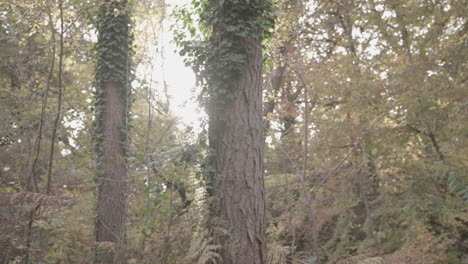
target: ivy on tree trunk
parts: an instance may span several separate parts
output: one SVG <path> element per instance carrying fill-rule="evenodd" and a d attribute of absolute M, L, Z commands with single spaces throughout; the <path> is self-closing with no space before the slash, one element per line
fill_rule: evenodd
<path fill-rule="evenodd" d="M 96 91 L 96 145 L 98 156 L 98 173 L 97 177 L 98 191 L 98 197 L 96 223 L 96 240 L 98 247 L 96 259 L 96 263 L 125 263 L 122 246 L 125 242 L 125 230 L 127 207 L 127 167 L 125 161 L 127 154 L 128 117 L 129 110 L 131 45 L 130 22 L 127 1 L 118 1 L 104 0 L 101 5 L 98 21 L 98 42 L 96 48 L 98 62 L 97 60 L 95 81 Z"/>

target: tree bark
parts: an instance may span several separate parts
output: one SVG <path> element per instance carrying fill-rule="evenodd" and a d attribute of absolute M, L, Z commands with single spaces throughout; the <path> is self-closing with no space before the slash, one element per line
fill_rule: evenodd
<path fill-rule="evenodd" d="M 119 1 L 103 0 L 98 20 L 98 40 L 97 47 L 98 57 L 96 75 L 96 114 L 98 166 L 97 182 L 98 186 L 98 194 L 96 222 L 96 228 L 95 232 L 97 245 L 96 256 L 96 263 L 114 264 L 127 263 L 124 256 L 125 228 L 127 209 L 127 166 L 125 160 L 127 153 L 127 141 L 130 86 L 130 66 L 131 54 L 130 21 L 127 2 L 126 0 Z"/>
<path fill-rule="evenodd" d="M 209 134 L 210 144 L 214 151 L 214 157 L 211 162 L 215 172 L 215 180 L 211 191 L 214 195 L 215 199 L 219 199 L 219 207 L 215 213 L 221 222 L 227 235 L 221 237 L 222 250 L 221 254 L 225 264 L 250 264 L 265 263 L 264 252 L 265 211 L 263 169 L 263 127 L 262 104 L 261 73 L 262 58 L 260 34 L 239 41 L 246 53 L 246 59 L 245 66 L 238 78 L 234 80 L 233 99 L 227 101 L 224 107 L 223 120 L 220 120 L 217 112 L 211 111 L 210 116 L 210 129 Z"/>
<path fill-rule="evenodd" d="M 126 153 L 125 149 L 126 125 L 126 102 L 121 95 L 121 85 L 115 82 L 107 81 L 103 83 L 104 95 L 104 102 L 101 131 L 103 138 L 102 142 L 103 148 L 103 166 L 98 178 L 98 201 L 96 227 L 96 242 L 112 242 L 117 248 L 124 243 L 126 211 L 126 186 L 125 182 L 127 173 L 126 165 L 124 160 Z M 97 263 L 123 263 L 118 258 L 118 248 L 112 249 L 106 248 L 98 251 Z"/>

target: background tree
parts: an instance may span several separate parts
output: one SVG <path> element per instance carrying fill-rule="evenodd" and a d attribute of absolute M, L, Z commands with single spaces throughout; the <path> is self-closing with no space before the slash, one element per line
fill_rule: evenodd
<path fill-rule="evenodd" d="M 51 244 L 56 238 L 54 233 L 44 231 L 43 221 L 63 207 L 61 196 L 64 185 L 72 188 L 85 179 L 89 160 L 79 156 L 86 152 L 85 139 L 78 143 L 80 134 L 69 127 L 72 122 L 80 126 L 88 120 L 83 113 L 89 113 L 85 99 L 90 88 L 85 85 L 89 83 L 90 65 L 83 55 L 76 47 L 88 48 L 90 43 L 84 36 L 88 33 L 78 28 L 88 23 L 81 16 L 88 6 L 79 6 L 69 2 L 52 1 L 45 3 L 31 1 L 17 2 L 3 1 L 0 5 L 5 12 L 1 15 L 0 22 L 2 34 L 0 38 L 1 48 L 0 78 L 1 116 L 0 135 L 1 141 L 0 159 L 1 173 L 2 222 L 8 223 L 2 227 L 0 258 L 2 262 L 7 262 L 17 257 L 17 261 L 35 261 L 44 257 Z M 58 92 L 61 86 L 68 91 L 62 94 L 62 105 L 59 107 Z M 71 69 L 70 65 L 75 65 L 80 60 L 80 65 Z M 57 223 L 61 222 L 58 218 L 52 218 Z M 65 162 L 72 164 L 64 167 Z M 78 82 L 85 86 L 77 86 Z M 64 63 L 59 65 L 61 59 Z M 50 155 L 55 152 L 55 156 Z"/>
<path fill-rule="evenodd" d="M 268 210 L 271 214 L 271 239 L 282 241 L 281 245 L 296 245 L 296 254 L 290 254 L 292 260 L 311 255 L 314 220 L 319 229 L 319 244 L 322 262 L 335 263 L 353 254 L 356 260 L 372 256 L 394 263 L 452 261 L 464 258 L 458 249 L 463 246 L 459 242 L 452 243 L 437 236 L 431 230 L 453 225 L 464 211 L 460 211 L 466 190 L 466 178 L 458 174 L 466 162 L 459 154 L 466 148 L 453 146 L 450 141 L 461 136 L 461 130 L 454 129 L 450 123 L 462 117 L 457 114 L 467 110 L 457 99 L 466 84 L 454 82 L 462 72 L 447 72 L 443 57 L 452 49 L 458 50 L 463 42 L 451 42 L 464 34 L 465 23 L 459 18 L 459 1 L 431 3 L 404 1 L 353 1 L 319 1 L 309 5 L 302 18 L 296 49 L 288 58 L 288 70 L 292 71 L 290 85 L 309 86 L 309 126 L 299 121 L 291 129 L 302 136 L 309 130 L 308 156 L 303 156 L 299 145 L 303 144 L 296 137 L 282 138 L 281 120 L 288 108 L 277 107 L 273 113 L 266 158 L 267 180 Z M 306 214 L 307 206 L 301 198 L 292 204 L 278 203 L 278 198 L 294 191 L 301 197 L 311 193 L 317 208 L 317 219 L 312 219 Z M 406 236 L 407 231 L 427 235 L 427 244 L 440 243 L 437 250 L 429 250 Z M 306 178 L 307 189 L 302 191 L 299 168 L 304 158 L 308 159 Z M 441 145 L 451 145 L 446 150 L 457 161 L 447 165 L 442 161 L 445 157 Z M 447 195 L 448 178 L 456 179 L 458 192 Z M 466 229 L 455 228 L 452 237 L 464 236 Z M 446 215 L 440 218 L 434 216 L 434 207 L 444 211 Z M 278 95 L 277 106 L 290 103 Z M 425 133 L 410 124 L 414 122 L 425 127 Z M 285 174 L 285 163 L 296 169 Z M 462 69 L 464 64 L 452 61 L 457 69 Z M 304 104 L 299 96 L 294 105 Z M 305 108 L 295 108 L 301 115 Z M 433 131 L 434 141 L 428 131 Z M 277 189 L 285 191 L 281 196 Z M 444 99 L 451 102 L 445 106 Z M 442 118 L 446 115 L 453 119 Z"/>

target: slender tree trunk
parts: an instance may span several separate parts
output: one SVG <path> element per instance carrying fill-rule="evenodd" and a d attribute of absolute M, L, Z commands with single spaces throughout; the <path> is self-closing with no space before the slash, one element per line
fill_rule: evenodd
<path fill-rule="evenodd" d="M 275 108 L 276 104 L 275 100 L 284 82 L 284 77 L 286 70 L 286 65 L 279 65 L 272 69 L 270 76 L 271 88 L 269 92 L 269 96 L 268 100 L 264 105 L 264 114 L 265 122 L 264 120 L 265 125 L 264 128 L 266 134 L 270 128 L 270 121 L 271 117 L 270 116 L 273 112 Z M 280 53 L 286 55 L 285 49 Z"/>
<path fill-rule="evenodd" d="M 215 213 L 224 228 L 227 235 L 221 237 L 223 264 L 250 264 L 265 263 L 264 251 L 265 245 L 264 237 L 265 221 L 264 183 L 263 178 L 263 127 L 262 104 L 261 73 L 262 58 L 260 33 L 256 36 L 248 37 L 239 43 L 246 52 L 246 61 L 241 73 L 234 82 L 232 91 L 233 99 L 225 102 L 222 121 L 217 111 L 210 111 L 210 144 L 214 151 L 213 166 L 216 179 L 213 185 L 213 192 L 215 199 L 219 199 L 219 207 Z"/>
<path fill-rule="evenodd" d="M 96 240 L 98 247 L 96 258 L 96 263 L 125 263 L 123 248 L 125 241 L 125 229 L 127 205 L 127 167 L 125 163 L 128 125 L 130 69 L 131 46 L 128 9 L 126 0 L 119 1 L 103 0 L 98 23 L 98 30 L 99 36 L 97 45 L 98 57 L 96 76 L 96 111 L 98 166 L 97 182 L 98 186 L 98 194 L 96 228 Z"/>
<path fill-rule="evenodd" d="M 316 201 L 312 198 L 309 190 L 306 185 L 306 179 L 308 171 L 308 149 L 309 127 L 309 120 L 308 89 L 308 85 L 306 81 L 301 77 L 300 77 L 304 87 L 304 114 L 303 112 L 304 120 L 304 147 L 303 164 L 303 168 L 302 172 L 300 176 L 300 180 L 303 194 L 305 198 L 308 205 L 308 215 L 310 219 L 312 227 L 312 244 L 315 257 L 315 263 L 320 264 L 319 236 L 319 231 L 317 227 L 317 219 L 315 205 Z M 301 74 L 298 76 L 302 76 Z"/>
<path fill-rule="evenodd" d="M 34 146 L 37 149 L 32 152 L 34 156 L 30 163 L 29 177 L 26 180 L 27 191 L 30 191 L 30 183 L 32 178 L 35 192 L 39 192 L 38 180 L 35 174 L 35 170 L 39 157 L 41 150 L 41 145 L 44 125 L 49 92 L 53 76 L 55 61 L 56 44 L 55 43 L 55 32 L 54 23 L 52 17 L 51 10 L 49 10 L 48 16 L 49 20 L 49 24 L 51 33 L 51 62 L 49 72 L 47 78 L 46 85 L 46 89 L 44 93 L 42 102 L 40 120 L 37 137 Z"/>
<path fill-rule="evenodd" d="M 40 193 L 37 177 L 35 173 L 35 168 L 37 164 L 41 150 L 41 144 L 47 104 L 49 91 L 52 81 L 55 62 L 55 51 L 56 47 L 55 40 L 55 31 L 53 23 L 52 15 L 52 11 L 49 9 L 48 17 L 51 34 L 51 63 L 47 79 L 46 85 L 46 89 L 44 93 L 41 109 L 41 113 L 39 126 L 38 133 L 34 147 L 37 148 L 31 152 L 30 169 L 29 176 L 26 180 L 26 190 L 30 192 L 30 182 L 32 177 L 34 185 L 34 189 L 36 193 Z M 23 261 L 26 264 L 28 264 L 31 256 L 31 247 L 33 240 L 32 234 L 33 230 L 32 230 L 36 214 L 41 207 L 41 203 L 36 203 L 31 209 L 29 213 L 29 217 L 26 232 L 26 248 L 25 255 Z"/>
<path fill-rule="evenodd" d="M 63 84 L 62 83 L 63 64 L 64 42 L 64 28 L 63 5 L 63 0 L 59 1 L 60 21 L 60 43 L 59 62 L 58 85 L 58 97 L 57 112 L 56 117 L 54 123 L 51 141 L 50 153 L 49 158 L 49 165 L 48 170 L 46 190 L 46 194 L 49 195 L 51 191 L 52 174 L 54 157 L 55 143 L 57 135 L 58 123 L 59 125 L 61 115 L 62 103 Z"/>

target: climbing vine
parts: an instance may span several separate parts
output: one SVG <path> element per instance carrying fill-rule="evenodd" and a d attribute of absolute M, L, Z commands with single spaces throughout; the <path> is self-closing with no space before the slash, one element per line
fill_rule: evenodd
<path fill-rule="evenodd" d="M 196 74 L 198 83 L 203 88 L 199 98 L 200 103 L 206 107 L 209 115 L 212 111 L 216 112 L 232 97 L 233 81 L 238 77 L 245 63 L 248 51 L 244 49 L 242 44 L 246 39 L 260 36 L 264 39 L 269 38 L 275 17 L 273 11 L 274 1 L 268 0 L 196 0 L 191 2 L 192 8 L 180 9 L 177 18 L 182 26 L 175 31 L 176 42 L 180 48 L 180 54 L 185 57 L 186 64 L 192 67 Z"/>
<path fill-rule="evenodd" d="M 185 63 L 193 69 L 197 77 L 198 84 L 202 89 L 198 99 L 205 109 L 210 118 L 209 149 L 206 160 L 202 165 L 206 186 L 209 196 L 213 196 L 211 192 L 217 177 L 214 172 L 214 150 L 217 140 L 215 130 L 222 129 L 224 120 L 224 109 L 227 103 L 234 98 L 235 83 L 245 65 L 249 51 L 245 49 L 245 41 L 254 38 L 268 39 L 275 20 L 273 8 L 276 2 L 269 0 L 194 0 L 189 8 L 185 8 L 178 11 L 177 18 L 179 27 L 175 31 L 175 40 L 180 49 L 180 54 L 185 57 Z"/>
<path fill-rule="evenodd" d="M 100 7 L 96 23 L 98 34 L 98 41 L 95 46 L 94 51 L 98 61 L 96 62 L 94 86 L 95 86 L 95 135 L 97 143 L 98 163 L 100 163 L 102 154 L 102 136 L 99 131 L 98 127 L 102 120 L 104 100 L 104 82 L 109 81 L 118 83 L 121 90 L 121 95 L 127 106 L 126 114 L 128 119 L 131 89 L 130 84 L 133 77 L 131 59 L 133 53 L 132 46 L 133 37 L 131 33 L 131 24 L 128 5 L 128 1 L 124 0 L 106 0 Z"/>

